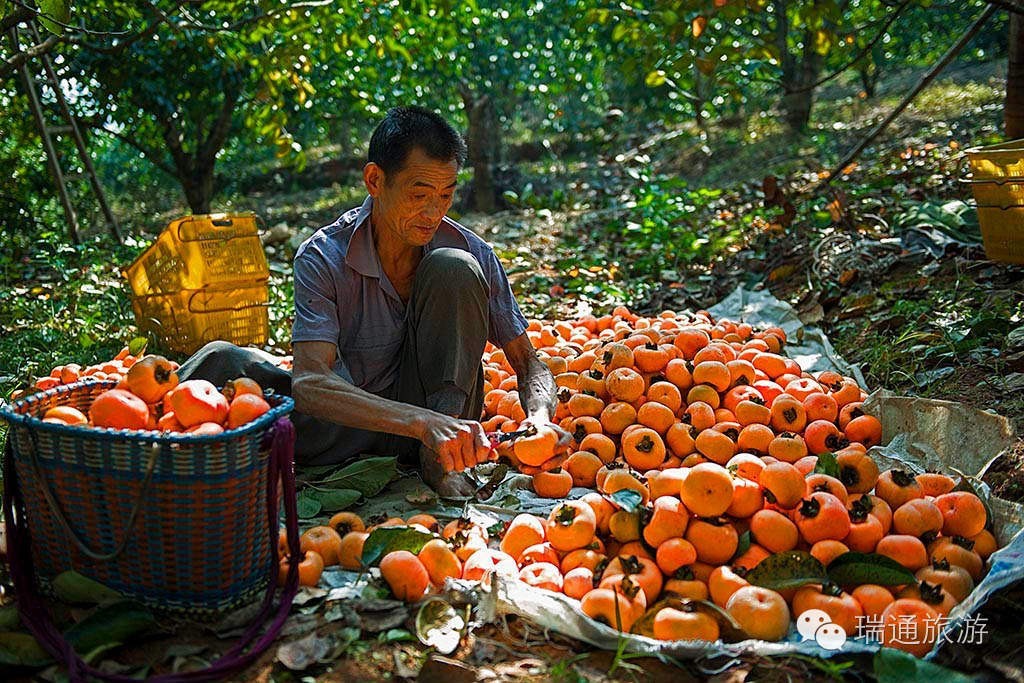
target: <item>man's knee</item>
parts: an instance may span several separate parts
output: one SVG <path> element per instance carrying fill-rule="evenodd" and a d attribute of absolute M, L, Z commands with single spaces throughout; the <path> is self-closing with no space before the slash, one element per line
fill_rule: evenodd
<path fill-rule="evenodd" d="M 220 355 L 240 352 L 241 348 L 230 342 L 220 340 L 216 340 L 207 343 L 197 351 L 195 355 Z"/>
<path fill-rule="evenodd" d="M 189 359 L 195 359 L 203 364 L 228 365 L 233 366 L 244 362 L 250 359 L 250 351 L 230 342 L 217 340 L 206 344 Z"/>
<path fill-rule="evenodd" d="M 217 340 L 207 343 L 183 363 L 178 371 L 178 375 L 183 381 L 187 379 L 205 379 L 214 383 L 218 384 L 245 374 L 244 369 L 251 359 L 248 351 L 229 342 Z"/>
<path fill-rule="evenodd" d="M 469 252 L 454 248 L 440 248 L 432 251 L 421 261 L 416 277 L 419 285 L 440 285 L 449 290 L 465 291 L 472 288 L 487 289 L 486 279 L 478 262 Z"/>

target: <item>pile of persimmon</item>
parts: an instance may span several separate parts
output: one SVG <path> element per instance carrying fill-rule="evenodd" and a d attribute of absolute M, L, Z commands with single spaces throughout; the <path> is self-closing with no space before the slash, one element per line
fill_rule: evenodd
<path fill-rule="evenodd" d="M 620 308 L 609 316 L 549 325 L 531 321 L 529 334 L 559 387 L 555 421 L 573 436 L 572 450 L 557 469 L 555 431 L 543 428 L 498 449 L 532 476 L 537 494 L 558 500 L 549 516 L 519 514 L 498 533 L 466 518 L 442 524 L 429 515 L 382 520 L 382 526 L 414 525 L 436 534 L 419 552 L 395 551 L 382 557 L 379 572 L 397 598 L 415 602 L 450 579 L 480 580 L 497 575 L 578 599 L 581 613 L 627 633 L 643 624 L 644 632 L 666 640 L 718 640 L 722 622 L 700 604 L 706 600 L 728 613 L 748 637 L 776 641 L 787 636 L 796 617 L 811 609 L 822 610 L 852 638 L 862 626 L 882 624 L 881 642 L 921 655 L 932 649 L 940 619 L 973 590 L 997 546 L 984 503 L 947 474 L 881 470 L 866 451 L 883 439 L 880 421 L 860 410 L 865 394 L 853 379 L 828 371 L 811 376 L 783 354 L 786 336 L 778 327 L 761 330 L 700 314 L 639 318 Z M 751 584 L 745 576 L 767 558 L 792 551 L 805 551 L 826 566 L 850 551 L 886 557 L 913 573 L 914 581 L 900 586 L 811 584 L 780 591 Z M 326 564 L 361 571 L 363 545 L 375 527 L 346 511 L 302 534 L 300 582 L 314 586 Z M 516 379 L 501 351 L 489 347 L 484 358 L 487 384 L 483 420 L 488 430 L 514 431 L 525 417 L 516 390 Z M 288 570 L 283 534 L 279 550 L 282 582 Z M 587 489 L 577 500 L 565 500 L 573 487 Z M 906 638 L 909 621 L 917 625 L 917 639 Z"/>
<path fill-rule="evenodd" d="M 91 403 L 87 414 L 71 406 L 57 406 L 45 412 L 43 421 L 69 425 L 119 429 L 179 432 L 200 435 L 213 435 L 248 424 L 271 409 L 264 397 L 262 387 L 254 380 L 244 377 L 229 381 L 221 391 L 206 380 L 188 380 L 180 383 L 176 372 L 178 365 L 161 356 L 147 355 L 137 360 L 126 358 L 129 362 L 125 373 L 114 388 L 100 393 Z"/>
<path fill-rule="evenodd" d="M 121 381 L 139 358 L 132 354 L 129 347 L 125 345 L 113 359 L 97 363 L 83 367 L 76 363 L 54 366 L 48 376 L 39 378 L 34 381 L 30 390 L 45 390 L 71 383 L 88 378 L 103 380 Z M 274 357 L 274 363 L 281 368 L 291 372 L 293 360 L 291 355 L 279 357 Z M 11 398 L 12 402 L 25 395 L 26 390 L 16 390 L 12 392 Z M 175 371 L 178 367 L 178 362 L 168 361 Z"/>
<path fill-rule="evenodd" d="M 13 401 L 34 390 L 45 390 L 86 379 L 121 381 L 139 358 L 131 354 L 130 347 L 125 345 L 113 359 L 101 362 L 84 367 L 76 363 L 55 366 L 47 376 L 36 379 L 29 390 L 16 390 L 11 393 L 11 400 Z M 177 363 L 169 361 L 173 368 L 177 370 Z"/>
<path fill-rule="evenodd" d="M 922 620 L 947 613 L 971 591 L 995 545 L 983 503 L 971 492 L 954 491 L 955 480 L 938 473 L 881 472 L 866 450 L 882 442 L 881 422 L 860 410 L 866 395 L 854 379 L 829 371 L 811 375 L 783 353 L 787 335 L 777 327 L 757 330 L 747 324 L 713 319 L 705 312 L 642 318 L 619 306 L 611 315 L 547 324 L 531 320 L 528 333 L 559 387 L 554 421 L 573 436 L 572 451 L 559 468 L 547 470 L 555 454 L 551 435 L 542 433 L 501 447 L 498 451 L 531 474 L 537 495 L 562 500 L 574 486 L 595 489 L 576 502 L 562 502 L 547 520 L 520 514 L 501 538 L 501 550 L 516 563 L 522 581 L 580 599 L 583 613 L 627 631 L 661 595 L 711 600 L 732 614 L 751 636 L 777 641 L 788 632 L 791 617 L 811 608 L 823 609 L 852 636 L 863 617 Z M 773 553 L 805 549 L 825 565 L 847 551 L 886 555 L 916 574 L 919 584 L 904 586 L 808 586 L 782 594 L 746 584 L 744 574 Z M 515 431 L 525 415 L 517 393 L 516 378 L 501 350 L 488 347 L 485 356 L 485 408 L 482 420 L 487 431 Z M 652 620 L 658 638 L 717 638 L 706 613 L 673 610 Z M 637 511 L 620 510 L 612 495 L 625 488 L 638 492 L 643 506 Z M 819 457 L 827 453 L 834 458 L 836 477 L 816 471 Z M 744 532 L 753 542 L 738 553 Z"/>
<path fill-rule="evenodd" d="M 325 567 L 337 565 L 344 569 L 359 570 L 363 568 L 362 560 L 363 546 L 366 539 L 375 528 L 383 526 L 413 526 L 425 532 L 438 532 L 440 528 L 437 519 L 428 514 L 411 515 L 407 520 L 395 517 L 368 526 L 358 514 L 344 511 L 334 514 L 327 524 L 310 527 L 300 535 L 299 585 L 316 586 Z M 440 588 L 447 577 L 462 578 L 462 564 L 445 540 L 436 539 L 427 543 L 417 556 L 405 551 L 387 553 L 380 562 L 380 572 L 396 596 L 403 600 L 414 601 L 422 597 L 431 585 Z M 289 557 L 286 533 L 282 528 L 279 533 L 277 556 L 279 564 L 279 584 L 284 585 L 289 568 Z"/>
<path fill-rule="evenodd" d="M 725 467 L 712 462 L 639 474 L 628 468 L 611 468 L 597 488 L 577 500 L 561 501 L 546 517 L 520 513 L 497 535 L 465 518 L 442 524 L 428 514 L 386 519 L 368 528 L 354 512 L 337 513 L 327 525 L 310 528 L 301 537 L 300 583 L 315 586 L 325 565 L 361 571 L 363 544 L 376 526 L 413 526 L 436 534 L 417 554 L 404 550 L 386 554 L 379 571 L 397 598 L 416 602 L 451 579 L 482 580 L 495 574 L 577 599 L 584 615 L 628 633 L 642 618 L 656 637 L 668 640 L 716 640 L 721 637 L 719 619 L 698 605 L 706 600 L 727 611 L 748 637 L 776 641 L 786 636 L 795 617 L 811 609 L 822 610 L 852 638 L 861 627 L 882 624 L 882 643 L 922 655 L 931 649 L 939 620 L 971 592 L 996 546 L 982 502 L 972 493 L 955 491 L 953 478 L 932 472 L 912 476 L 897 469 L 875 474 L 866 492 L 847 490 L 838 480 L 799 469 L 793 464 L 742 457 Z M 914 572 L 915 582 L 900 586 L 811 584 L 779 592 L 751 584 L 744 577 L 766 557 L 791 550 L 806 550 L 826 566 L 846 552 L 878 553 Z M 638 492 L 644 504 L 634 512 L 618 505 L 614 493 L 624 487 Z M 287 576 L 286 545 L 283 531 L 279 545 L 281 582 Z M 906 620 L 918 624 L 919 641 L 909 641 Z M 741 550 L 739 538 L 749 531 L 750 544 Z M 617 476 L 622 487 L 608 483 Z"/>

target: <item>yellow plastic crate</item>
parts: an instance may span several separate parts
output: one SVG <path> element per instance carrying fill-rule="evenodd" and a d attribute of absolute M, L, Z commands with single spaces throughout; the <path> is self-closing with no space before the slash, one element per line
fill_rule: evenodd
<path fill-rule="evenodd" d="M 269 298 L 267 284 L 263 281 L 232 286 L 212 287 L 196 290 L 184 290 L 168 294 L 155 294 L 133 298 L 132 304 L 140 331 L 154 337 L 162 347 L 183 354 L 190 355 L 207 343 L 216 340 L 224 340 L 240 346 L 266 344 L 269 334 L 269 321 L 268 316 Z"/>
<path fill-rule="evenodd" d="M 124 272 L 134 295 L 139 296 L 201 289 L 209 286 L 265 279 L 269 276 L 268 265 L 258 233 L 257 219 L 254 214 L 212 214 L 187 216 L 171 222 L 148 249 L 135 260 Z"/>
<path fill-rule="evenodd" d="M 966 151 L 972 175 L 973 182 L 992 181 L 1000 181 L 1014 178 L 1024 180 L 1024 139 L 1019 139 L 988 146 L 972 148 Z"/>
<path fill-rule="evenodd" d="M 991 260 L 1014 263 L 1024 263 L 1024 138 L 972 149 L 966 151 L 972 175 L 971 186 L 978 209 L 979 223 L 986 255 Z"/>
<path fill-rule="evenodd" d="M 983 181 L 971 183 L 973 193 L 978 207 L 992 207 L 997 208 L 1024 207 L 1024 178 L 1014 179 L 1015 180 L 997 181 Z"/>
<path fill-rule="evenodd" d="M 1024 207 L 1003 208 L 978 206 L 979 221 L 985 253 L 990 260 L 1013 263 L 1024 263 Z"/>

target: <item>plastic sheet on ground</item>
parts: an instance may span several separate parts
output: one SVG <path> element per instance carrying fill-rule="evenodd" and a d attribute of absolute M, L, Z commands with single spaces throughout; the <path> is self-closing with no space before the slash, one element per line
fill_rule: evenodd
<path fill-rule="evenodd" d="M 930 469 L 965 475 L 993 513 L 1000 549 L 990 557 L 990 570 L 969 597 L 952 611 L 930 658 L 946 639 L 955 641 L 968 620 L 994 592 L 1024 577 L 1024 506 L 993 497 L 980 479 L 990 464 L 1014 443 L 1013 427 L 1006 418 L 962 404 L 894 395 L 884 390 L 876 390 L 865 403 L 864 409 L 882 420 L 884 447 L 875 447 L 869 452 L 883 470 L 896 465 L 918 473 Z M 488 526 L 499 520 L 506 521 L 522 512 L 546 516 L 557 502 L 537 497 L 530 489 L 530 477 L 511 473 L 485 502 L 430 499 L 430 491 L 416 477 L 402 479 L 356 510 L 365 517 L 380 514 L 404 516 L 421 510 L 448 520 L 463 512 Z M 832 369 L 856 378 L 865 387 L 861 371 L 840 358 L 820 329 L 802 325 L 794 309 L 767 292 L 755 292 L 739 288 L 709 310 L 717 318 L 725 317 L 759 326 L 776 325 L 784 329 L 788 335 L 787 354 L 808 371 Z M 498 579 L 483 594 L 482 615 L 514 614 L 530 620 L 541 627 L 611 651 L 618 648 L 622 634 L 582 615 L 575 600 L 516 581 Z M 878 650 L 879 642 L 851 636 L 839 650 L 825 650 L 813 640 L 803 640 L 792 626 L 788 638 L 776 644 L 758 640 L 700 645 L 682 642 L 666 642 L 627 634 L 626 651 L 686 658 L 734 657 L 745 653 L 810 655 L 820 657 Z M 589 490 L 575 488 L 568 497 L 577 499 Z"/>

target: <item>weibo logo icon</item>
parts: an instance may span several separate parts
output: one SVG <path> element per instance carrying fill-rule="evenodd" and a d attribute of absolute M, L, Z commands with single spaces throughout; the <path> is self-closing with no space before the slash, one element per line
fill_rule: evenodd
<path fill-rule="evenodd" d="M 813 640 L 822 648 L 828 650 L 840 650 L 846 642 L 847 635 L 844 629 L 837 624 L 833 623 L 829 615 L 823 611 L 816 608 L 802 612 L 797 619 L 797 629 L 803 640 Z"/>

